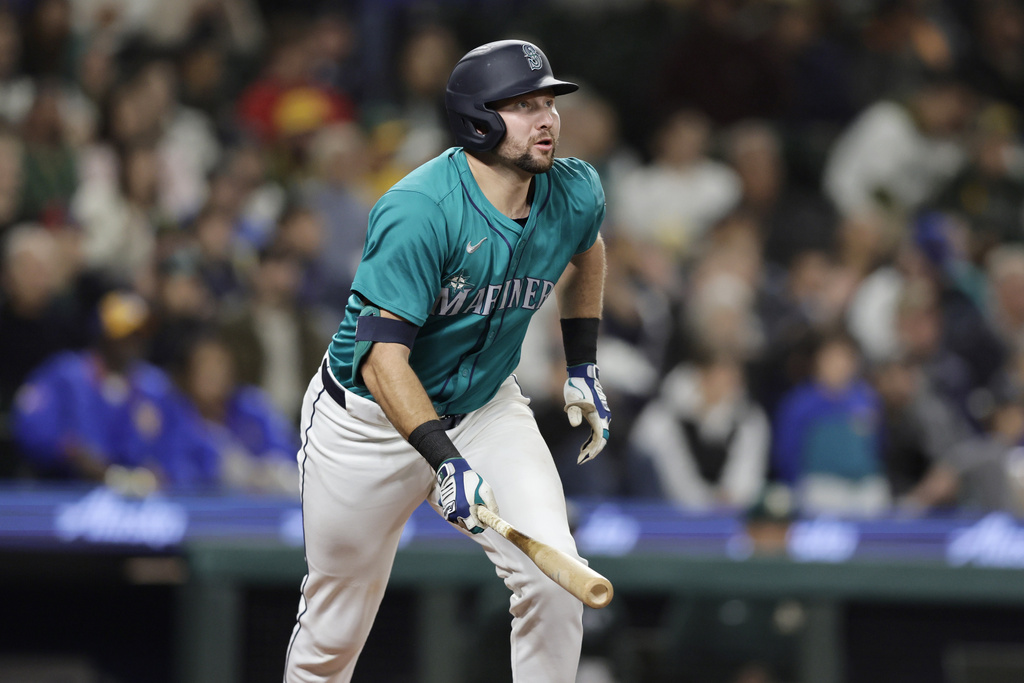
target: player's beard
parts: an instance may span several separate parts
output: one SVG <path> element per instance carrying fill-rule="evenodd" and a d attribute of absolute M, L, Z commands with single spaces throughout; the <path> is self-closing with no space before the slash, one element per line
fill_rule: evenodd
<path fill-rule="evenodd" d="M 552 149 L 539 157 L 534 154 L 534 141 L 530 141 L 525 147 L 515 145 L 506 137 L 495 151 L 500 158 L 521 170 L 534 175 L 547 173 L 553 165 L 558 140 L 552 137 Z"/>

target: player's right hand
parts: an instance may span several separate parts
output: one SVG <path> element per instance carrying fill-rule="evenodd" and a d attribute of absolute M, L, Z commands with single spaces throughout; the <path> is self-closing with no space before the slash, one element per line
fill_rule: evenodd
<path fill-rule="evenodd" d="M 498 507 L 491 488 L 483 478 L 472 469 L 463 457 L 445 460 L 436 473 L 437 501 L 443 515 L 448 522 L 466 529 L 475 534 L 483 532 L 484 528 L 474 513 L 478 505 L 484 505 L 497 515 Z"/>

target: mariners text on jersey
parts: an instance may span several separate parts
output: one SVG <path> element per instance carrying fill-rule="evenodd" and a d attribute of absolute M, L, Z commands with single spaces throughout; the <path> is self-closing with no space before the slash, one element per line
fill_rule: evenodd
<path fill-rule="evenodd" d="M 448 279 L 431 310 L 431 315 L 456 315 L 462 313 L 470 313 L 478 315 L 488 315 L 495 309 L 504 309 L 510 307 L 536 310 L 540 308 L 554 289 L 555 282 L 533 278 L 515 278 L 498 285 L 489 285 L 474 290 L 462 272 Z"/>
<path fill-rule="evenodd" d="M 451 148 L 402 179 L 379 200 L 371 212 L 364 252 L 355 276 L 348 307 L 329 348 L 330 368 L 343 387 L 373 400 L 352 369 L 356 321 L 364 305 L 370 303 L 402 317 L 420 327 L 408 360 L 440 414 L 470 412 L 487 402 L 516 367 L 530 318 L 548 299 L 572 257 L 589 249 L 596 241 L 605 212 L 604 193 L 595 170 L 579 159 L 557 159 L 549 172 L 535 176 L 530 215 L 521 225 L 493 207 L 478 187 L 461 148 Z"/>

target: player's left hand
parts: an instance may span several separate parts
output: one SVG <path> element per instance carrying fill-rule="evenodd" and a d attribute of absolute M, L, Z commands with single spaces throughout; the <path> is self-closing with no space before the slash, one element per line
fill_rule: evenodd
<path fill-rule="evenodd" d="M 485 506 L 498 515 L 498 507 L 491 488 L 483 478 L 472 469 L 464 458 L 458 457 L 445 460 L 435 474 L 437 501 L 444 517 L 452 524 L 464 528 L 474 534 L 484 532 L 484 527 L 475 514 L 478 506 Z"/>
<path fill-rule="evenodd" d="M 582 446 L 577 463 L 581 464 L 596 457 L 605 446 L 609 437 L 610 411 L 605 394 L 599 380 L 599 372 L 595 363 L 585 363 L 568 367 L 568 378 L 564 386 L 565 409 L 570 423 L 573 427 L 579 426 L 585 416 L 592 429 L 592 434 Z"/>

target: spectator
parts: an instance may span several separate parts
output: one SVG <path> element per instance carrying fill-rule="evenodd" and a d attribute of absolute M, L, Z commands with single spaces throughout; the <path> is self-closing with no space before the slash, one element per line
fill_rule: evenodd
<path fill-rule="evenodd" d="M 119 81 L 112 85 L 99 104 L 100 110 L 98 124 L 94 139 L 85 143 L 78 153 L 79 177 L 78 193 L 93 192 L 92 187 L 99 186 L 106 191 L 118 184 L 119 160 L 122 150 L 147 137 L 147 132 L 139 104 L 140 90 L 127 82 Z"/>
<path fill-rule="evenodd" d="M 770 438 L 769 422 L 763 410 L 747 396 L 742 366 L 736 359 L 722 354 L 708 354 L 673 369 L 663 382 L 657 396 L 641 413 L 630 430 L 629 448 L 634 460 L 630 469 L 631 494 L 664 499 L 689 508 L 709 509 L 721 506 L 746 508 L 755 502 L 766 480 Z"/>
<path fill-rule="evenodd" d="M 230 52 L 243 55 L 255 53 L 264 39 L 264 26 L 256 5 L 250 0 L 179 0 L 175 2 L 158 2 L 153 4 L 141 19 L 140 26 L 148 42 L 159 48 L 172 48 L 180 46 L 192 36 L 206 34 L 225 45 Z"/>
<path fill-rule="evenodd" d="M 52 84 L 46 83 L 37 88 L 33 104 L 22 122 L 21 131 L 24 144 L 24 181 L 21 199 L 21 215 L 27 219 L 53 224 L 63 221 L 67 215 L 72 198 L 76 191 L 78 179 L 75 152 L 68 143 L 60 106 L 60 91 Z"/>
<path fill-rule="evenodd" d="M 893 263 L 878 268 L 862 281 L 846 313 L 851 329 L 872 361 L 906 353 L 923 362 L 927 373 L 937 371 L 935 387 L 962 406 L 971 389 L 988 383 L 1004 361 L 1005 350 L 980 309 L 984 296 L 978 293 L 978 278 L 959 246 L 965 241 L 958 236 L 957 224 L 939 213 L 923 214 L 913 222 L 910 235 L 900 244 Z M 911 297 L 903 303 L 923 311 L 927 308 L 929 318 L 915 316 L 912 310 L 906 311 L 906 327 L 896 322 L 901 299 L 905 296 Z"/>
<path fill-rule="evenodd" d="M 355 107 L 348 95 L 315 79 L 315 53 L 311 42 L 308 21 L 284 19 L 276 25 L 277 32 L 264 73 L 241 93 L 237 106 L 237 120 L 244 129 L 265 143 L 277 143 L 312 132 L 319 127 L 334 122 L 352 120 L 355 116 Z"/>
<path fill-rule="evenodd" d="M 998 510 L 1017 514 L 1021 512 L 1019 489 L 1015 488 L 1014 472 L 1019 472 L 1024 460 L 1024 452 L 1020 449 L 1024 441 L 1024 397 L 1019 386 L 1011 381 L 997 383 L 991 387 L 992 408 L 982 421 L 983 429 L 981 433 L 957 445 L 947 459 L 947 465 L 951 470 L 952 489 L 958 506 L 968 510 L 986 512 Z"/>
<path fill-rule="evenodd" d="M 880 99 L 899 100 L 909 95 L 933 74 L 951 72 L 965 37 L 952 17 L 945 12 L 946 3 L 915 0 L 890 0 L 873 4 L 871 15 L 860 30 L 856 59 L 850 70 L 858 105 L 865 106 Z"/>
<path fill-rule="evenodd" d="M 79 348 L 85 344 L 75 303 L 67 295 L 58 243 L 51 232 L 35 224 L 22 224 L 11 230 L 5 240 L 0 272 L 0 356 L 0 412 L 9 409 L 15 391 L 26 379 L 27 374 L 52 355 L 63 350 Z"/>
<path fill-rule="evenodd" d="M 323 226 L 324 246 L 316 253 L 315 268 L 323 275 L 322 288 L 315 298 L 316 303 L 325 313 L 342 311 L 347 302 L 356 266 L 361 255 L 369 215 L 371 191 L 368 186 L 368 142 L 363 131 L 354 122 L 327 127 L 319 132 L 312 148 L 311 175 L 301 188 L 302 201 L 316 214 Z M 331 325 L 332 334 L 338 317 L 334 316 L 335 323 Z"/>
<path fill-rule="evenodd" d="M 13 422 L 14 437 L 21 452 L 38 476 L 121 484 L 125 471 L 129 471 L 132 490 L 145 493 L 157 487 L 173 488 L 211 485 L 216 479 L 216 451 L 205 435 L 188 429 L 180 422 L 174 403 L 174 388 L 168 376 L 142 359 L 149 308 L 142 298 L 130 292 L 113 291 L 102 298 L 97 311 L 98 334 L 93 347 L 83 351 L 58 353 L 32 373 L 17 394 Z"/>
<path fill-rule="evenodd" d="M 401 120 L 404 131 L 401 142 L 394 156 L 393 163 L 408 170 L 415 168 L 453 144 L 444 103 L 445 91 L 452 64 L 458 61 L 461 51 L 452 32 L 441 25 L 428 25 L 415 30 L 403 45 L 399 65 L 399 78 L 401 90 L 397 117 Z"/>
<path fill-rule="evenodd" d="M 836 219 L 833 209 L 820 195 L 816 196 L 791 184 L 787 172 L 780 135 L 768 121 L 748 121 L 740 123 L 728 130 L 725 139 L 725 157 L 739 175 L 742 191 L 740 205 L 741 209 L 756 217 L 760 223 L 764 257 L 778 268 L 787 268 L 798 254 L 813 249 L 828 251 L 834 246 Z"/>
<path fill-rule="evenodd" d="M 971 133 L 968 164 L 945 188 L 935 202 L 937 209 L 966 224 L 968 241 L 965 255 L 972 263 L 983 264 L 988 251 L 1007 241 L 1024 242 L 1024 230 L 1021 225 L 1024 214 L 1024 176 L 1020 167 L 1019 120 L 1021 113 L 1003 104 L 991 104 L 980 112 Z"/>
<path fill-rule="evenodd" d="M 920 254 L 906 244 L 898 248 L 896 257 L 889 263 L 881 264 L 858 284 L 844 313 L 845 322 L 852 334 L 857 340 L 866 359 L 870 363 L 885 361 L 903 354 L 895 325 L 897 307 L 904 287 L 914 267 L 913 262 L 920 260 Z"/>
<path fill-rule="evenodd" d="M 38 82 L 51 81 L 60 82 L 72 79 L 73 72 L 75 39 L 72 29 L 72 2 L 68 0 L 39 0 L 27 13 L 24 31 L 24 70 Z"/>
<path fill-rule="evenodd" d="M 219 484 L 223 489 L 276 494 L 297 497 L 299 492 L 296 459 L 299 443 L 298 431 L 285 416 L 276 409 L 263 391 L 255 387 L 237 384 L 231 351 L 214 336 L 198 336 L 188 347 L 176 375 L 182 394 L 178 399 L 178 408 L 183 414 L 183 420 L 198 432 L 207 431 L 218 449 Z"/>
<path fill-rule="evenodd" d="M 244 141 L 225 151 L 221 162 L 211 175 L 205 209 L 226 215 L 231 221 L 234 233 L 247 249 L 257 250 L 265 246 L 272 237 L 276 225 L 287 204 L 287 194 L 283 185 L 270 177 L 267 158 L 263 147 L 248 141 Z"/>
<path fill-rule="evenodd" d="M 205 288 L 211 295 L 218 310 L 241 305 L 248 293 L 245 289 L 247 274 L 254 259 L 254 250 L 239 237 L 228 213 L 208 205 L 196 218 L 190 227 L 189 233 L 195 247 L 195 257 L 199 274 Z"/>
<path fill-rule="evenodd" d="M 301 204 L 295 204 L 284 212 L 278 224 L 275 239 L 276 246 L 293 254 L 300 264 L 301 278 L 298 288 L 298 302 L 316 318 L 325 338 L 330 337 L 336 331 L 338 319 L 335 314 L 343 311 L 349 297 L 351 280 L 344 278 L 345 272 L 337 273 L 329 266 L 332 260 L 340 261 L 358 256 L 350 251 L 342 254 L 326 255 L 331 248 L 327 242 L 326 226 L 321 213 Z M 361 253 L 361 244 L 360 238 L 358 248 Z"/>
<path fill-rule="evenodd" d="M 84 233 L 83 247 L 88 268 L 98 273 L 111 282 L 132 288 L 149 289 L 155 252 L 157 228 L 165 221 L 156 203 L 160 176 L 157 149 L 152 141 L 140 140 L 125 148 L 118 161 L 118 183 L 114 185 L 99 181 L 81 186 L 75 196 L 72 205 L 72 215 L 82 226 Z"/>
<path fill-rule="evenodd" d="M 765 337 L 757 309 L 757 293 L 765 273 L 760 246 L 760 226 L 752 215 L 738 212 L 729 215 L 712 229 L 701 253 L 687 273 L 685 296 L 683 300 L 682 333 L 692 348 L 707 348 L 731 355 L 745 363 L 758 355 L 764 347 Z"/>
<path fill-rule="evenodd" d="M 154 59 L 146 62 L 132 80 L 138 93 L 134 99 L 142 120 L 140 124 L 145 134 L 153 137 L 156 142 L 161 174 L 161 181 L 157 194 L 160 211 L 178 221 L 189 219 L 199 211 L 207 195 L 206 179 L 222 155 L 212 122 L 204 112 L 184 105 L 179 101 L 177 72 L 170 61 Z"/>
<path fill-rule="evenodd" d="M 667 257 L 685 258 L 691 255 L 696 245 L 713 224 L 725 216 L 740 200 L 740 180 L 728 165 L 709 157 L 713 128 L 707 117 L 694 110 L 683 110 L 675 113 L 656 131 L 652 146 L 654 157 L 651 163 L 623 177 L 609 203 L 613 213 L 614 229 L 625 237 L 647 248 L 659 261 Z"/>
<path fill-rule="evenodd" d="M 116 84 L 120 74 L 113 47 L 110 42 L 99 37 L 94 37 L 83 47 L 81 56 L 78 61 L 74 86 L 76 93 L 76 98 L 80 100 L 79 106 L 88 110 L 89 125 L 97 127 L 89 131 L 89 136 L 83 136 L 83 144 L 91 140 L 91 136 L 97 134 L 101 109 Z"/>
<path fill-rule="evenodd" d="M 961 138 L 973 107 L 970 92 L 963 83 L 947 78 L 933 80 L 919 87 L 904 101 L 882 100 L 870 105 L 844 130 L 831 149 L 824 171 L 824 191 L 844 217 L 868 213 L 878 213 L 899 220 L 912 214 L 935 196 L 961 169 L 965 162 L 965 153 Z"/>
<path fill-rule="evenodd" d="M 22 34 L 18 25 L 18 19 L 14 12 L 5 8 L 0 8 L 0 122 L 18 126 L 30 108 L 35 97 L 35 83 L 32 78 L 22 73 L 21 66 L 23 47 Z"/>
<path fill-rule="evenodd" d="M 782 396 L 810 376 L 809 341 L 818 330 L 826 329 L 836 322 L 837 308 L 841 306 L 834 294 L 837 268 L 827 254 L 816 250 L 808 250 L 797 255 L 783 275 L 764 287 L 757 308 L 758 318 L 764 331 L 764 346 L 747 366 L 751 395 L 770 415 L 774 415 Z"/>
<path fill-rule="evenodd" d="M 152 327 L 153 331 L 147 354 L 149 360 L 159 367 L 169 372 L 182 363 L 184 355 L 193 343 L 207 331 L 215 327 L 216 317 L 218 311 L 217 302 L 204 280 L 201 261 L 196 249 L 181 247 L 165 256 L 160 262 L 157 268 Z"/>
<path fill-rule="evenodd" d="M 891 261 L 903 236 L 903 227 L 874 212 L 848 215 L 842 218 L 836 227 L 833 252 L 838 263 L 854 281 L 852 285 L 856 286 L 879 267 Z"/>
<path fill-rule="evenodd" d="M 883 454 L 891 496 L 901 510 L 926 512 L 934 508 L 955 505 L 956 477 L 949 464 L 952 452 L 964 441 L 972 436 L 971 429 L 958 410 L 932 388 L 920 367 L 912 361 L 904 359 L 893 359 L 874 365 L 871 374 L 872 382 L 882 401 L 883 411 L 882 432 Z"/>
<path fill-rule="evenodd" d="M 1021 68 L 1020 56 L 1024 47 L 1024 8 L 1013 0 L 981 0 L 970 4 L 970 16 L 965 25 L 971 36 L 969 52 L 962 61 L 964 77 L 985 95 L 999 101 L 1007 102 L 1019 112 L 1024 110 L 1024 72 Z"/>
<path fill-rule="evenodd" d="M 989 293 L 986 319 L 1007 350 L 1019 348 L 1024 342 L 1024 244 L 1015 243 L 998 246 L 990 252 L 986 260 L 986 274 L 989 287 Z"/>
<path fill-rule="evenodd" d="M 50 356 L 64 350 L 84 346 L 81 330 L 81 322 L 74 298 L 68 295 L 59 244 L 51 232 L 37 225 L 24 224 L 12 228 L 5 237 L 0 265 L 0 387 L 0 477 L 8 476 L 23 469 L 17 459 L 10 431 L 10 417 L 15 393 L 30 373 Z"/>
<path fill-rule="evenodd" d="M 966 359 L 951 349 L 944 339 L 943 318 L 934 287 L 928 281 L 919 279 L 907 282 L 897 300 L 895 325 L 898 350 L 911 360 L 919 364 L 929 383 L 937 392 L 956 407 L 964 417 L 970 418 L 969 400 L 972 389 L 978 384 Z"/>
<path fill-rule="evenodd" d="M 777 478 L 794 489 L 800 509 L 812 514 L 825 513 L 860 516 L 881 514 L 890 507 L 890 499 L 881 448 L 881 406 L 878 396 L 865 379 L 859 350 L 853 338 L 843 331 L 822 335 L 813 357 L 813 373 L 810 380 L 792 389 L 783 399 L 774 420 L 773 464 Z"/>
<path fill-rule="evenodd" d="M 809 168 L 816 169 L 821 150 L 841 127 L 846 124 L 856 111 L 851 66 L 857 51 L 850 49 L 841 35 L 844 27 L 835 20 L 830 7 L 822 3 L 783 3 L 773 6 L 769 35 L 772 57 L 777 61 L 781 82 L 781 101 L 777 121 L 792 137 L 792 143 L 800 153 L 806 155 Z"/>
<path fill-rule="evenodd" d="M 230 51 L 213 36 L 197 33 L 182 45 L 176 62 L 179 82 L 179 99 L 182 105 L 203 113 L 221 139 L 231 140 L 234 132 L 233 99 L 240 86 L 238 82 L 241 78 L 238 69 L 232 68 Z"/>
<path fill-rule="evenodd" d="M 136 39 L 139 35 L 146 20 L 146 15 L 153 9 L 151 4 L 134 0 L 75 0 L 68 4 L 71 11 L 71 25 L 76 35 L 102 36 L 120 48 Z"/>
<path fill-rule="evenodd" d="M 936 293 L 938 309 L 941 313 L 943 345 L 966 362 L 970 371 L 970 384 L 972 388 L 988 386 L 1005 363 L 1007 350 L 991 327 L 982 310 L 984 303 L 984 286 L 979 281 L 982 277 L 965 258 L 963 247 L 964 241 L 958 230 L 958 224 L 937 214 L 926 214 L 916 221 L 914 227 L 915 245 L 925 258 L 921 262 L 921 273 Z"/>
<path fill-rule="evenodd" d="M 276 408 L 297 424 L 303 394 L 309 379 L 322 362 L 323 349 L 329 338 L 318 327 L 315 317 L 298 302 L 299 288 L 302 276 L 301 262 L 295 254 L 276 245 L 271 245 L 261 252 L 258 265 L 252 273 L 249 283 L 249 295 L 239 307 L 224 314 L 221 332 L 235 360 L 239 383 L 261 387 L 267 393 Z"/>
<path fill-rule="evenodd" d="M 13 130 L 0 123 L 0 235 L 16 223 L 20 215 L 22 196 L 24 184 L 23 166 L 24 146 Z"/>

